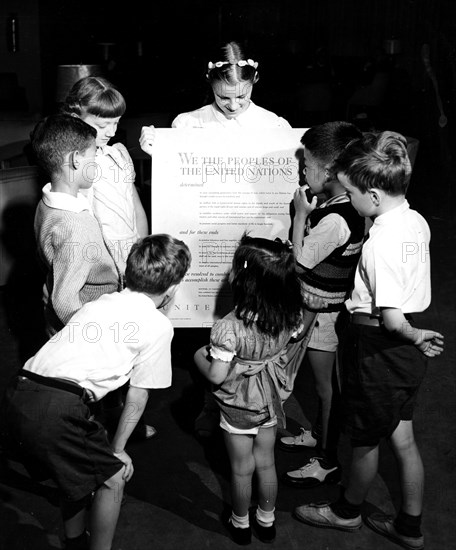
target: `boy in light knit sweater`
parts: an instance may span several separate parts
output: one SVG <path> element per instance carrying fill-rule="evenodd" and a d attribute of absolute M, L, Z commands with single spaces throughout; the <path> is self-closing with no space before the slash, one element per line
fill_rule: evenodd
<path fill-rule="evenodd" d="M 90 188 L 97 175 L 95 159 L 96 149 L 95 141 L 96 131 L 80 119 L 67 115 L 53 115 L 39 122 L 32 133 L 32 145 L 38 163 L 48 174 L 51 181 L 43 189 L 42 199 L 37 207 L 35 218 L 35 232 L 39 254 L 46 271 L 44 291 L 46 331 L 49 337 L 58 332 L 85 303 L 95 300 L 104 294 L 119 291 L 119 275 L 114 261 L 103 239 L 101 230 L 90 209 L 89 203 L 79 190 Z"/>

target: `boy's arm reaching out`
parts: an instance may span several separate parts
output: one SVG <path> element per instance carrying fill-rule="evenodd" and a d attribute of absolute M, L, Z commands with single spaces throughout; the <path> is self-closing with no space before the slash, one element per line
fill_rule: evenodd
<path fill-rule="evenodd" d="M 420 329 L 412 326 L 399 308 L 381 308 L 383 321 L 386 329 L 401 338 L 417 347 L 422 353 L 428 357 L 434 357 L 438 355 L 443 351 L 444 345 L 444 336 L 436 331 L 425 329 Z"/>

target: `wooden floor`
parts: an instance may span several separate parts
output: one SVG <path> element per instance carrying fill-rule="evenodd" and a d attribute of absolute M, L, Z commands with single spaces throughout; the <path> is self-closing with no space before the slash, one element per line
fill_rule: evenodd
<path fill-rule="evenodd" d="M 173 345 L 173 386 L 169 389 L 152 392 L 146 413 L 147 420 L 159 430 L 159 438 L 145 443 L 133 443 L 127 448 L 134 460 L 135 473 L 127 488 L 113 548 L 117 550 L 161 549 L 186 550 L 209 548 L 228 549 L 236 547 L 220 524 L 219 515 L 229 502 L 228 464 L 222 442 L 219 438 L 203 446 L 192 434 L 193 421 L 200 406 L 201 392 L 194 380 L 191 358 L 195 349 L 206 341 L 207 331 L 192 329 L 177 329 Z M 430 140 L 421 144 L 409 193 L 410 204 L 425 215 L 433 231 L 431 243 L 433 299 L 429 309 L 417 317 L 417 325 L 442 331 L 446 339 L 446 351 L 442 356 L 429 362 L 428 373 L 421 390 L 415 417 L 416 436 L 422 453 L 426 472 L 425 504 L 423 526 L 427 550 L 447 550 L 455 546 L 456 470 L 456 357 L 456 243 L 453 162 L 449 150 Z M 20 464 L 3 460 L 0 476 L 0 550 L 37 550 L 61 547 L 62 528 L 53 485 L 36 485 L 27 478 Z M 37 291 L 37 274 L 29 258 L 19 258 L 13 279 L 1 289 L 0 326 L 0 387 L 4 387 L 7 379 L 41 342 L 36 323 Z M 365 527 L 353 534 L 313 528 L 300 523 L 291 516 L 295 505 L 337 497 L 339 486 L 326 486 L 310 490 L 296 489 L 280 484 L 276 511 L 278 536 L 270 548 L 318 550 L 392 550 L 398 547 Z M 399 504 L 398 480 L 393 456 L 386 444 L 382 449 L 379 473 L 367 499 L 363 513 L 378 509 L 393 513 Z M 315 394 L 309 370 L 305 364 L 298 377 L 294 394 L 287 404 L 288 429 L 293 432 L 301 425 L 313 420 L 315 415 Z M 276 450 L 276 458 L 279 475 L 301 465 L 310 453 L 291 454 Z M 340 448 L 340 459 L 346 470 L 350 457 L 350 448 L 343 438 Z M 253 550 L 264 546 L 255 538 L 250 546 Z"/>

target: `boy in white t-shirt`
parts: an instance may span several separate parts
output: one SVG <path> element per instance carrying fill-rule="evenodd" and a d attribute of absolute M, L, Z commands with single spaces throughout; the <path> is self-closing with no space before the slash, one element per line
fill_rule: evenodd
<path fill-rule="evenodd" d="M 56 334 L 28 361 L 9 386 L 5 397 L 3 415 L 6 435 L 11 444 L 19 447 L 25 465 L 32 464 L 35 471 L 53 478 L 62 494 L 62 510 L 67 549 L 88 547 L 85 525 L 85 509 L 91 496 L 95 492 L 91 508 L 90 548 L 110 548 L 118 519 L 124 486 L 133 474 L 133 464 L 124 447 L 145 409 L 150 389 L 170 387 L 171 381 L 171 357 L 170 346 L 173 335 L 172 322 L 158 310 L 170 301 L 189 267 L 191 258 L 188 247 L 182 242 L 164 234 L 146 237 L 133 245 L 127 263 L 125 289 L 119 293 L 107 294 L 83 306 L 60 332 Z M 91 419 L 89 404 L 98 401 L 110 392 L 128 383 L 129 387 L 125 405 L 115 434 L 110 444 L 101 424 Z"/>
<path fill-rule="evenodd" d="M 423 501 L 424 469 L 413 432 L 413 412 L 417 395 L 426 370 L 426 357 L 435 357 L 443 351 L 443 335 L 432 330 L 415 328 L 411 323 L 413 312 L 422 312 L 429 306 L 431 297 L 429 247 L 430 233 L 426 219 L 410 208 L 405 196 L 411 170 L 404 136 L 391 132 L 384 132 L 379 135 L 369 134 L 349 145 L 338 160 L 338 177 L 349 196 L 353 206 L 360 214 L 374 219 L 356 271 L 353 291 L 345 304 L 350 317 L 342 342 L 342 423 L 346 434 L 350 437 L 353 453 L 347 488 L 336 502 L 324 504 L 306 504 L 296 508 L 294 517 L 310 525 L 353 532 L 362 526 L 361 506 L 377 473 L 380 441 L 388 438 L 398 462 L 402 502 L 396 519 L 377 512 L 366 518 L 367 526 L 405 548 L 419 550 L 424 549 L 424 538 L 421 531 L 421 518 Z"/>

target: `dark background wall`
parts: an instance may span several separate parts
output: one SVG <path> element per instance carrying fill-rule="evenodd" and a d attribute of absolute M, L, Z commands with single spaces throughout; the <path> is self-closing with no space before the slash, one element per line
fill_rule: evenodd
<path fill-rule="evenodd" d="M 376 125 L 394 123 L 398 130 L 418 133 L 418 120 L 429 119 L 432 125 L 438 115 L 433 87 L 422 60 L 422 44 L 429 44 L 431 63 L 437 76 L 445 110 L 449 116 L 453 116 L 456 87 L 456 3 L 452 0 L 288 0 L 277 1 L 233 0 L 127 1 L 119 11 L 105 2 L 56 0 L 3 0 L 0 7 L 0 72 L 16 72 L 20 86 L 24 88 L 28 111 L 46 113 L 54 107 L 56 69 L 59 64 L 100 63 L 107 77 L 118 85 L 127 98 L 128 113 L 169 112 L 173 114 L 200 106 L 206 99 L 207 91 L 204 80 L 205 68 L 211 48 L 221 40 L 235 38 L 245 43 L 251 56 L 260 61 L 260 79 L 253 98 L 260 104 L 288 117 L 293 125 L 308 125 L 314 122 L 308 112 L 320 105 L 304 106 L 300 113 L 296 106 L 308 89 L 307 84 L 322 80 L 331 83 L 331 107 L 328 116 L 340 118 L 357 112 L 347 110 L 347 102 L 357 88 L 370 83 L 377 70 L 389 72 L 388 92 L 384 98 Z M 17 15 L 19 34 L 19 51 L 8 51 L 8 16 Z M 401 51 L 394 59 L 385 55 L 384 40 L 392 38 L 400 39 Z"/>

